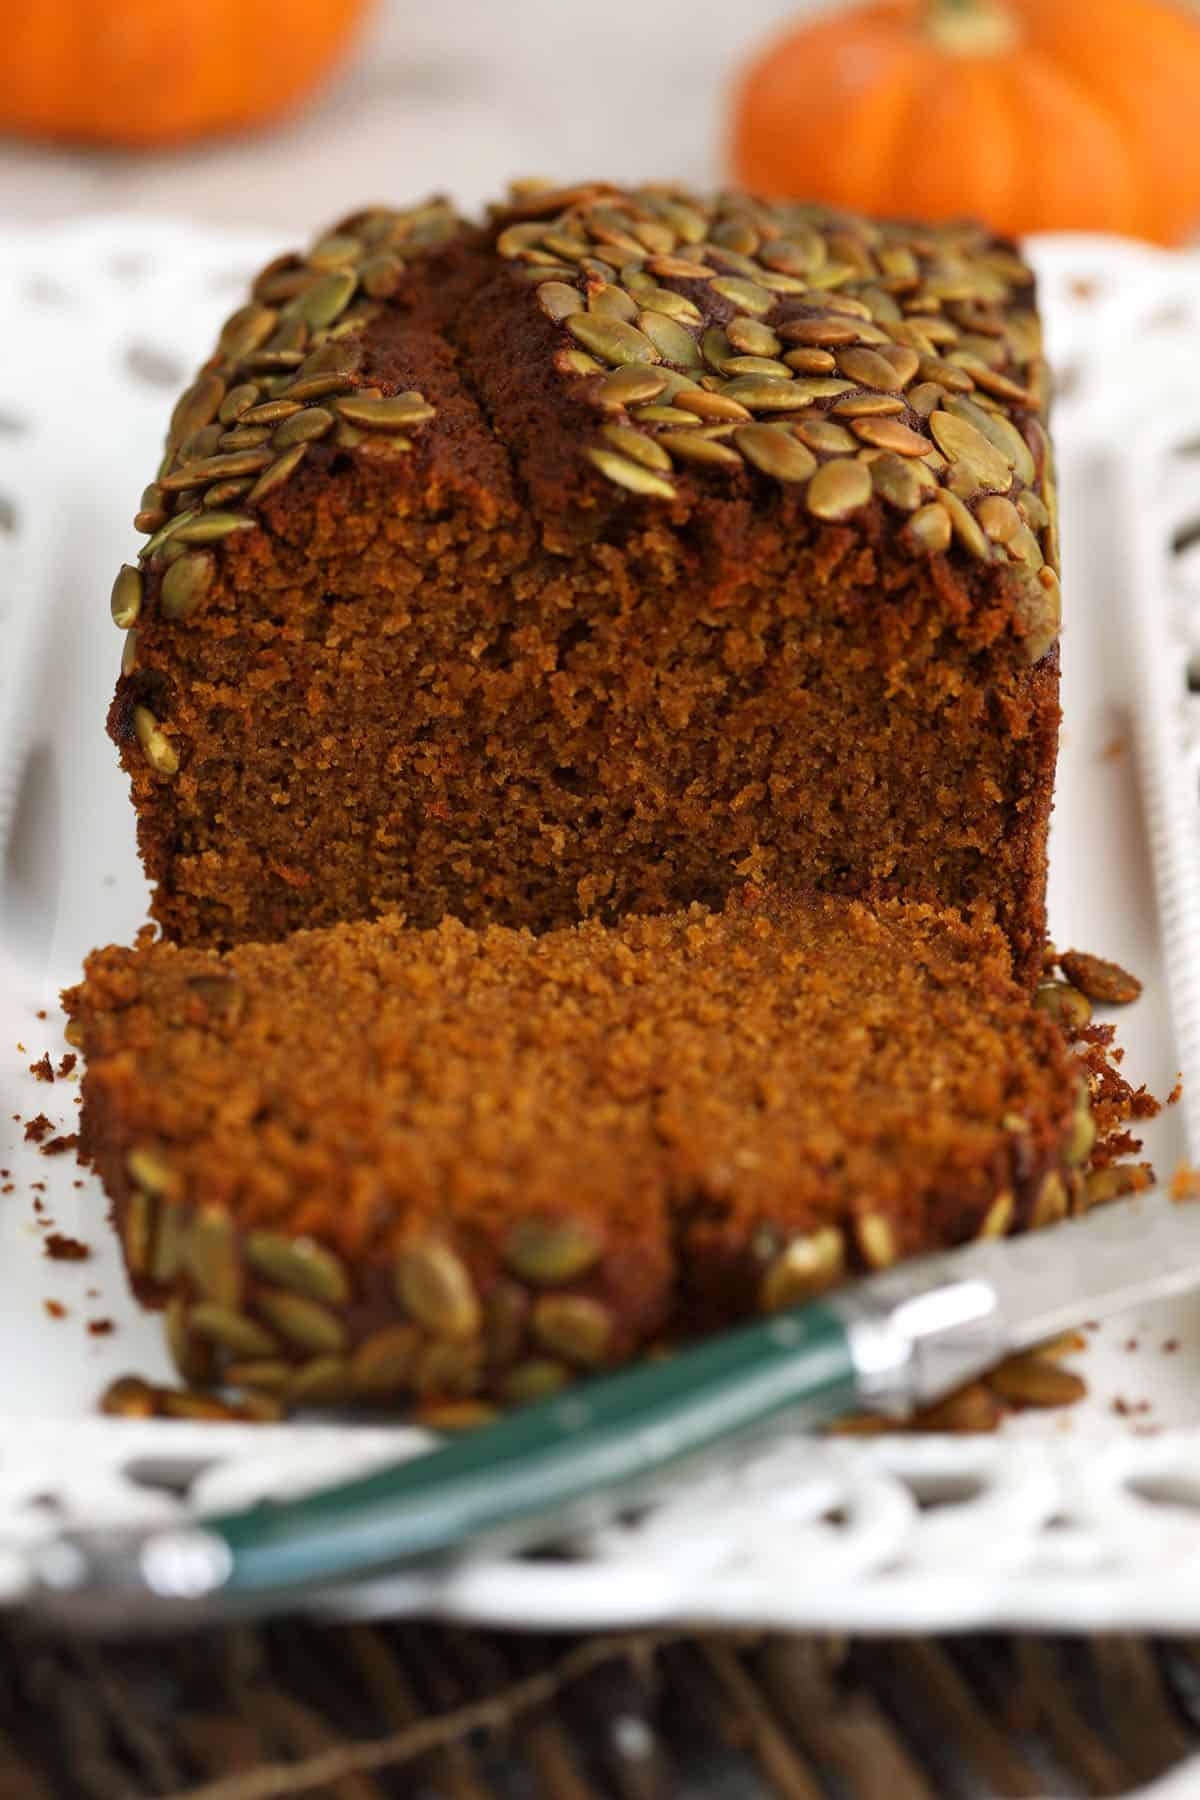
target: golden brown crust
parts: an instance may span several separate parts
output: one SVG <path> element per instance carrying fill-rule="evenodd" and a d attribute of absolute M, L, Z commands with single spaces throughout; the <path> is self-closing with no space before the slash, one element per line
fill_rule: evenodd
<path fill-rule="evenodd" d="M 452 924 L 417 933 L 393 918 L 215 955 L 158 943 L 94 953 L 82 985 L 63 996 L 86 1050 L 82 1146 L 113 1196 L 131 1273 L 144 1298 L 166 1300 L 176 1351 L 203 1373 L 214 1346 L 235 1363 L 273 1363 L 276 1388 L 370 1398 L 487 1392 L 499 1398 L 827 1287 L 847 1273 L 978 1234 L 1024 1228 L 1066 1194 L 1080 1075 L 1058 1032 L 1013 983 L 1002 937 L 926 906 L 783 898 L 746 889 L 719 916 L 700 908 L 607 928 L 591 923 L 541 936 Z"/>

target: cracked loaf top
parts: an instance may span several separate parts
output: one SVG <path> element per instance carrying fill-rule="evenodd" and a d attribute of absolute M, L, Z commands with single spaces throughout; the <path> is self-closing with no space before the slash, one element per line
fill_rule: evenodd
<path fill-rule="evenodd" d="M 167 620 L 185 619 L 202 605 L 223 558 L 253 531 L 276 532 L 350 464 L 387 465 L 399 489 L 435 510 L 443 493 L 472 486 L 484 510 L 527 504 L 549 549 L 641 530 L 648 520 L 730 546 L 747 514 L 773 508 L 797 535 L 834 527 L 858 531 L 882 557 L 952 558 L 970 587 L 1000 611 L 1030 664 L 1053 649 L 1061 621 L 1054 472 L 1045 422 L 1047 379 L 1031 272 L 1011 245 L 970 224 L 920 226 L 725 193 L 706 199 L 660 184 L 626 190 L 594 182 L 560 190 L 522 185 L 480 225 L 461 220 L 446 201 L 354 213 L 302 254 L 282 255 L 264 269 L 172 415 L 164 457 L 134 520 L 148 542 L 116 579 L 112 614 L 128 630 L 148 604 Z M 175 750 L 145 706 L 133 723 L 152 769 L 170 776 Z M 129 637 L 123 667 L 136 666 L 136 637 Z"/>

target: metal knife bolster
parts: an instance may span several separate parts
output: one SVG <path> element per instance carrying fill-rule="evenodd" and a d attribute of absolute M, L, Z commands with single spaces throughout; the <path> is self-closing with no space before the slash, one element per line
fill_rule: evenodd
<path fill-rule="evenodd" d="M 898 1418 L 939 1399 L 1000 1360 L 1011 1346 L 998 1292 L 988 1280 L 976 1277 L 961 1278 L 953 1258 L 926 1258 L 918 1264 L 877 1277 L 827 1302 L 844 1320 L 863 1407 Z"/>

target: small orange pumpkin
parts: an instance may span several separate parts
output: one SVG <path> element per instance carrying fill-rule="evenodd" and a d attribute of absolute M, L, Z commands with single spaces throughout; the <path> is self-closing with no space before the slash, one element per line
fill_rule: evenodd
<path fill-rule="evenodd" d="M 802 24 L 772 44 L 747 70 L 736 96 L 731 151 L 737 179 L 758 192 L 806 197 L 886 215 L 935 218 L 974 215 L 1011 234 L 1058 228 L 1112 231 L 1177 243 L 1200 223 L 1200 19 L 1177 0 L 872 0 Z"/>
<path fill-rule="evenodd" d="M 3 9 L 3 59 L 0 68 L 0 131 L 129 147 L 159 145 L 254 125 L 294 106 L 314 88 L 347 47 L 367 0 L 6 0 Z"/>

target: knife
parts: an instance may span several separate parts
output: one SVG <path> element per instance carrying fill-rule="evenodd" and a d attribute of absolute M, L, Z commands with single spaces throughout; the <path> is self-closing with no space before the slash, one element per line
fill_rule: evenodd
<path fill-rule="evenodd" d="M 1200 1286 L 1200 1204 L 1178 1203 L 1156 1190 L 1033 1234 L 927 1256 L 656 1362 L 590 1381 L 420 1455 L 347 1483 L 181 1526 L 68 1532 L 34 1552 L 30 1601 L 80 1624 L 117 1618 L 124 1627 L 186 1612 L 260 1611 L 291 1605 L 321 1587 L 486 1549 L 510 1551 L 548 1543 L 637 1505 L 694 1467 L 740 1454 L 751 1438 L 812 1428 L 861 1407 L 899 1418 L 938 1399 L 1003 1358 L 1082 1322 Z"/>

